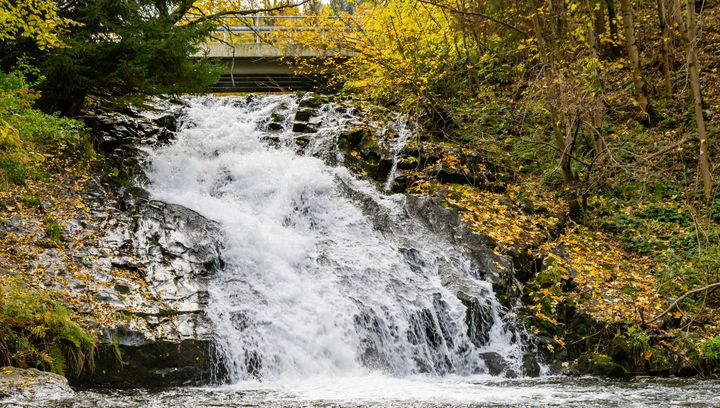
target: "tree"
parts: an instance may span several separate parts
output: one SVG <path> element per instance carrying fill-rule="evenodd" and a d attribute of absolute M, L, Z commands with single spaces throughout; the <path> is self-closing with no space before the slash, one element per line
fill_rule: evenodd
<path fill-rule="evenodd" d="M 41 87 L 43 97 L 39 104 L 47 111 L 58 111 L 72 116 L 79 111 L 87 95 L 92 94 L 104 96 L 131 93 L 146 93 L 150 94 L 199 91 L 216 81 L 219 71 L 206 60 L 189 58 L 212 29 L 211 24 L 182 25 L 178 24 L 191 8 L 192 2 L 185 0 L 161 1 L 139 0 L 77 0 L 63 3 L 60 10 L 61 16 L 82 23 L 62 38 L 68 47 L 55 49 L 41 61 L 41 67 L 47 79 Z"/>
<path fill-rule="evenodd" d="M 544 67 L 544 93 L 550 116 L 555 148 L 560 154 L 560 170 L 563 180 L 568 211 L 571 218 L 577 217 L 581 211 L 581 206 L 578 194 L 578 176 L 572 166 L 573 156 L 580 124 L 578 115 L 575 111 L 576 107 L 569 107 L 565 95 L 564 89 L 569 81 L 559 68 L 557 59 L 560 52 L 558 42 L 560 38 L 560 18 L 552 19 L 547 19 L 546 15 L 560 16 L 565 14 L 553 9 L 553 2 L 536 1 L 532 4 L 535 10 L 532 14 L 532 18 L 536 42 L 540 61 Z"/>
<path fill-rule="evenodd" d="M 454 65 L 465 51 L 459 41 L 460 33 L 455 28 L 442 7 L 413 0 L 397 0 L 385 3 L 363 2 L 355 8 L 354 14 L 340 13 L 337 17 L 329 7 L 323 9 L 318 17 L 311 20 L 311 24 L 320 26 L 298 31 L 297 41 L 305 46 L 322 50 L 330 50 L 329 54 L 335 54 L 339 50 L 352 54 L 352 58 L 341 57 L 331 64 L 332 58 L 323 58 L 319 65 L 328 70 L 333 69 L 348 89 L 365 94 L 384 104 L 410 106 L 441 121 L 446 119 L 439 103 L 439 94 L 445 90 L 441 82 L 452 74 Z M 317 73 L 317 65 L 311 68 Z"/>
<path fill-rule="evenodd" d="M 71 27 L 78 25 L 74 22 L 59 15 L 56 2 L 48 0 L 20 0 L 14 1 L 0 0 L 0 42 L 7 43 L 13 43 L 17 41 L 18 37 L 28 39 L 36 44 L 39 49 L 44 50 L 64 45 L 58 36 Z"/>
<path fill-rule="evenodd" d="M 656 120 L 656 116 L 651 103 L 650 96 L 647 83 L 642 72 L 640 64 L 640 56 L 637 44 L 637 39 L 635 35 L 634 12 L 633 7 L 630 0 L 620 0 L 623 24 L 623 29 L 625 37 L 625 47 L 629 59 L 633 82 L 635 89 L 636 99 L 638 104 L 645 115 L 649 123 L 653 124 Z"/>
<path fill-rule="evenodd" d="M 668 17 L 666 0 L 657 0 L 657 7 L 659 22 L 661 37 L 661 51 L 663 66 L 663 73 L 665 90 L 667 98 L 672 98 L 673 91 L 672 87 L 670 54 L 671 38 L 668 24 Z"/>
<path fill-rule="evenodd" d="M 256 13 L 258 9 L 249 8 L 245 2 L 227 2 L 227 7 L 207 13 L 202 8 L 204 1 L 188 0 L 69 0 L 61 2 L 49 2 L 45 0 L 24 0 L 18 3 L 0 0 L 3 12 L 0 19 L 8 27 L 13 20 L 8 17 L 6 4 L 19 4 L 17 15 L 30 15 L 32 7 L 43 6 L 34 13 L 46 16 L 50 22 L 40 24 L 37 18 L 27 18 L 27 24 L 4 36 L 30 33 L 38 36 L 36 42 L 21 38 L 14 42 L 3 41 L 0 60 L 4 67 L 11 67 L 16 59 L 24 55 L 34 56 L 46 79 L 40 88 L 42 95 L 39 105 L 46 111 L 73 115 L 79 112 L 87 95 L 107 96 L 132 93 L 145 94 L 186 93 L 201 92 L 217 81 L 222 68 L 205 59 L 192 57 L 199 51 L 199 47 L 211 34 L 221 17 Z M 45 53 L 41 51 L 48 45 L 62 44 Z M 295 6 L 284 1 L 278 8 Z M 57 8 L 44 7 L 58 3 Z M 233 9 L 235 3 L 243 9 Z"/>
<path fill-rule="evenodd" d="M 704 193 L 706 200 L 712 199 L 712 178 L 710 169 L 708 149 L 708 135 L 706 130 L 702 107 L 703 103 L 699 77 L 698 59 L 697 50 L 697 27 L 695 5 L 694 0 L 688 0 L 687 5 L 687 30 L 688 74 L 693 97 L 696 125 L 700 145 L 699 152 L 699 161 L 698 165 L 702 180 Z"/>

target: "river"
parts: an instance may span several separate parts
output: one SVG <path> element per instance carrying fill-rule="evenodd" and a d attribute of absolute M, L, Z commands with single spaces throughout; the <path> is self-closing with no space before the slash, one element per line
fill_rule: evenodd
<path fill-rule="evenodd" d="M 481 407 L 583 407 L 720 407 L 720 381 L 714 380 L 636 378 L 629 381 L 613 381 L 587 377 L 575 378 L 562 377 L 516 380 L 503 380 L 479 377 L 475 378 L 459 377 L 432 378 L 417 376 L 396 379 L 376 374 L 363 377 L 298 379 L 281 383 L 246 382 L 222 388 L 176 388 L 156 391 L 148 390 L 98 390 L 80 391 L 71 399 L 7 405 L 0 403 L 0 407 L 96 408 L 160 408 L 301 407 L 345 407 L 349 408 L 372 407 L 403 408 L 456 407 L 460 408 Z"/>

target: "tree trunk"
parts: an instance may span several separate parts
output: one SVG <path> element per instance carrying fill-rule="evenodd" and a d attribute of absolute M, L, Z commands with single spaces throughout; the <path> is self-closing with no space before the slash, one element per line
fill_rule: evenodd
<path fill-rule="evenodd" d="M 672 88 L 670 54 L 670 46 L 671 40 L 668 26 L 666 0 L 657 0 L 657 3 L 659 22 L 661 33 L 661 48 L 663 68 L 663 73 L 666 96 L 672 99 L 673 92 Z"/>
<path fill-rule="evenodd" d="M 634 23 L 633 8 L 630 0 L 620 0 L 623 23 L 623 29 L 625 36 L 625 47 L 629 59 L 632 77 L 636 95 L 636 100 L 646 117 L 648 123 L 654 124 L 656 119 L 650 100 L 647 83 L 645 82 L 640 65 L 640 59 L 634 27 Z"/>
<path fill-rule="evenodd" d="M 674 35 L 674 39 L 684 39 L 687 34 L 685 30 L 685 23 L 682 17 L 682 6 L 680 0 L 671 0 L 671 7 L 669 15 L 669 22 L 671 25 L 672 31 Z M 674 44 L 678 44 L 675 41 Z"/>
<path fill-rule="evenodd" d="M 590 114 L 591 123 L 596 132 L 592 132 L 591 136 L 596 165 L 601 167 L 603 159 L 603 155 L 606 147 L 602 135 L 602 130 L 605 117 L 605 109 L 603 99 L 603 83 L 599 65 L 599 56 L 598 52 L 600 44 L 599 36 L 596 30 L 597 25 L 589 22 L 588 26 L 587 41 L 592 61 L 591 68 L 593 79 L 592 85 L 594 94 L 593 95 Z M 585 0 L 585 6 L 588 12 L 592 14 L 594 7 L 594 3 L 590 0 Z"/>
<path fill-rule="evenodd" d="M 598 4 L 597 5 L 597 1 L 592 1 L 591 3 L 593 7 L 588 11 L 593 14 L 593 21 L 597 44 L 601 44 L 600 38 L 606 33 L 605 18 L 605 8 Z"/>
<path fill-rule="evenodd" d="M 699 74 L 697 50 L 697 27 L 694 0 L 687 0 L 687 7 L 688 63 L 688 73 L 690 85 L 693 93 L 695 116 L 700 146 L 699 157 L 699 170 L 703 183 L 703 189 L 705 197 L 709 201 L 712 197 L 712 179 L 710 169 L 708 147 L 708 137 L 705 126 L 702 108 L 702 97 L 699 78 Z"/>
<path fill-rule="evenodd" d="M 608 11 L 607 15 L 610 34 L 611 43 L 608 52 L 608 56 L 612 58 L 616 58 L 620 55 L 619 48 L 619 38 L 617 24 L 617 14 L 615 6 L 614 0 L 606 0 L 607 11 Z"/>

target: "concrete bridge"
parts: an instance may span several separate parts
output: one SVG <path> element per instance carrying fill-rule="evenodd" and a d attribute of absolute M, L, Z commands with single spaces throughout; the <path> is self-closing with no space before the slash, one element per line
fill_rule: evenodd
<path fill-rule="evenodd" d="M 315 17 L 301 16 L 246 16 L 223 20 L 213 35 L 213 39 L 201 48 L 196 57 L 207 57 L 225 64 L 226 69 L 220 80 L 213 88 L 213 92 L 274 92 L 308 90 L 316 90 L 327 87 L 327 77 L 319 74 L 296 75 L 293 65 L 299 60 L 323 58 L 329 54 L 319 50 L 306 48 L 294 42 L 294 38 L 298 33 L 314 29 L 310 19 Z M 337 57 L 340 52 L 336 52 L 332 56 Z"/>

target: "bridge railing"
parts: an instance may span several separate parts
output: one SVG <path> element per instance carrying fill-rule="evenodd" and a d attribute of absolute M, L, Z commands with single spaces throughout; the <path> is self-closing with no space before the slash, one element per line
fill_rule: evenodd
<path fill-rule="evenodd" d="M 317 29 L 318 17 L 312 16 L 290 15 L 251 15 L 247 16 L 239 16 L 225 17 L 217 20 L 216 28 L 213 33 L 213 40 L 209 41 L 230 44 L 244 44 L 261 43 L 284 44 L 293 43 L 297 35 L 304 31 L 312 31 Z"/>

